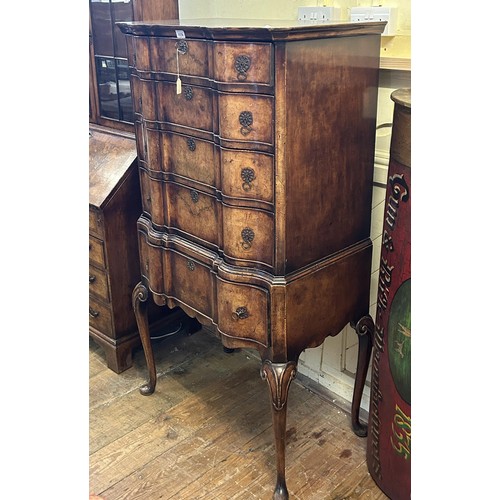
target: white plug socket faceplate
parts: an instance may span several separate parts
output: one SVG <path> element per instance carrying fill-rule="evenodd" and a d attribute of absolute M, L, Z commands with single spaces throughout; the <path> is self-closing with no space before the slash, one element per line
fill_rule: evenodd
<path fill-rule="evenodd" d="M 336 21 L 340 20 L 341 11 L 340 7 L 298 7 L 298 20 L 303 21 Z"/>
<path fill-rule="evenodd" d="M 350 9 L 350 18 L 351 22 L 381 21 L 386 21 L 387 24 L 383 33 L 382 36 L 392 36 L 396 35 L 397 23 L 397 8 L 393 7 L 354 7 Z"/>

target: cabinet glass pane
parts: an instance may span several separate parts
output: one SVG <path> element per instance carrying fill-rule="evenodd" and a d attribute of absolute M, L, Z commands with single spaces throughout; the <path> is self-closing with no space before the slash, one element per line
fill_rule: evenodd
<path fill-rule="evenodd" d="M 91 18 L 92 22 L 93 40 L 95 54 L 106 56 L 114 56 L 114 51 L 112 33 L 113 27 L 110 4 L 109 0 L 101 1 L 95 0 L 91 0 L 90 4 Z"/>
<path fill-rule="evenodd" d="M 132 98 L 131 93 L 130 77 L 128 63 L 126 59 L 116 59 L 118 84 L 119 98 L 119 106 L 121 114 L 120 119 L 121 120 L 129 122 L 133 122 Z"/>
<path fill-rule="evenodd" d="M 125 36 L 116 26 L 116 22 L 133 20 L 133 6 L 131 0 L 90 0 L 90 11 L 92 27 L 92 37 L 94 49 L 100 116 L 104 118 L 108 118 L 128 122 L 133 122 L 133 116 L 131 100 L 130 83 Z"/>
<path fill-rule="evenodd" d="M 123 0 L 119 1 L 112 1 L 111 5 L 114 31 L 113 35 L 114 41 L 114 52 L 116 57 L 121 57 L 126 58 L 127 56 L 126 41 L 125 36 L 117 26 L 115 23 L 121 21 L 129 21 L 133 19 L 132 1 L 128 0 Z"/>
<path fill-rule="evenodd" d="M 101 116 L 110 118 L 119 119 L 119 111 L 118 88 L 116 74 L 115 59 L 113 58 L 96 57 L 96 69 Z"/>

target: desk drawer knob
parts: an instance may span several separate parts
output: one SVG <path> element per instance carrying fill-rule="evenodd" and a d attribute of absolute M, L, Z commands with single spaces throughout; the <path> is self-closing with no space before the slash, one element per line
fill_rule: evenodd
<path fill-rule="evenodd" d="M 194 151 L 196 150 L 196 143 L 194 139 L 192 138 L 187 138 L 187 145 L 189 150 L 193 152 Z"/>
<path fill-rule="evenodd" d="M 245 136 L 249 134 L 252 131 L 253 117 L 252 113 L 249 111 L 244 111 L 240 113 L 239 118 L 239 122 L 241 126 L 240 131 L 241 134 Z"/>
<path fill-rule="evenodd" d="M 96 280 L 96 276 L 94 275 L 89 274 L 89 283 L 94 283 Z"/>
<path fill-rule="evenodd" d="M 187 267 L 189 270 L 190 271 L 194 271 L 195 269 L 195 264 L 192 260 L 188 260 L 187 263 Z"/>
<path fill-rule="evenodd" d="M 241 243 L 243 249 L 247 250 L 251 248 L 255 235 L 254 231 L 250 228 L 246 227 L 248 228 L 244 228 L 241 232 L 241 235 L 243 240 Z"/>
<path fill-rule="evenodd" d="M 89 307 L 89 315 L 94 318 L 98 317 L 99 315 L 99 311 L 94 310 L 92 307 Z"/>
<path fill-rule="evenodd" d="M 232 319 L 236 321 L 248 318 L 249 316 L 248 309 L 245 307 L 238 307 L 235 312 L 232 313 Z"/>

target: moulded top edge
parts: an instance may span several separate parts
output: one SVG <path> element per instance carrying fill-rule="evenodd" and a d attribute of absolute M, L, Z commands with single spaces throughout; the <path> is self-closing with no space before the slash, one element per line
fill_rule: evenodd
<path fill-rule="evenodd" d="M 351 22 L 266 20 L 226 19 L 206 18 L 208 19 L 191 19 L 151 21 L 132 21 L 116 23 L 123 33 L 137 35 L 174 37 L 185 36 L 189 38 L 264 40 L 297 39 L 302 39 L 324 37 L 381 34 L 385 28 L 386 22 Z M 179 35 L 179 31 L 184 32 Z"/>

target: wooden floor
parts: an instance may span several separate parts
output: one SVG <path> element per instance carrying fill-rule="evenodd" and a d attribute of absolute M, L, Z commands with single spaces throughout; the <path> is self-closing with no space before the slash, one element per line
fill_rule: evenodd
<path fill-rule="evenodd" d="M 159 376 L 156 391 L 152 396 L 143 396 L 137 391 L 147 375 L 142 349 L 135 352 L 133 367 L 119 375 L 107 369 L 102 349 L 91 340 L 89 393 L 90 415 L 90 493 L 109 500 L 203 499 L 207 500 L 248 499 L 271 500 L 275 482 L 275 459 L 270 406 L 267 385 L 259 376 L 260 362 L 252 351 L 237 351 L 231 354 L 224 353 L 220 342 L 209 332 L 202 330 L 192 335 L 181 333 L 154 344 Z M 349 417 L 344 411 L 303 387 L 298 381 L 294 381 L 290 390 L 287 429 L 287 485 L 291 499 L 312 500 L 387 499 L 369 475 L 365 459 L 366 439 L 357 437 L 350 429 Z"/>

